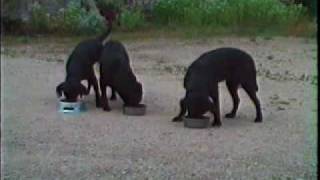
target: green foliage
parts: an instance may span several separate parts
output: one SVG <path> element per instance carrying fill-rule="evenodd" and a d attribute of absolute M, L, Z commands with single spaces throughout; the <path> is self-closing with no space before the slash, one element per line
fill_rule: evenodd
<path fill-rule="evenodd" d="M 123 29 L 126 30 L 132 31 L 133 30 L 142 27 L 145 23 L 145 19 L 144 15 L 141 10 L 137 9 L 130 10 L 126 9 L 124 10 L 123 10 L 120 16 L 120 23 Z"/>
<path fill-rule="evenodd" d="M 289 5 L 287 6 L 278 0 L 201 0 L 197 1 L 189 0 L 159 0 L 154 9 L 154 13 L 157 21 L 164 24 L 173 24 L 193 26 L 230 27 L 258 27 L 285 26 L 297 23 L 298 21 L 306 16 L 306 9 L 300 5 Z"/>
<path fill-rule="evenodd" d="M 108 10 L 119 12 L 120 29 L 126 31 L 131 31 L 138 30 L 146 25 L 146 20 L 150 21 L 154 28 L 169 28 L 178 32 L 182 31 L 189 34 L 190 37 L 198 37 L 202 35 L 239 33 L 240 34 L 260 34 L 278 32 L 274 34 L 291 35 L 316 35 L 316 23 L 309 16 L 308 9 L 315 12 L 316 6 L 316 0 L 299 0 L 305 4 L 297 4 L 295 0 L 158 0 L 152 10 L 150 18 L 146 19 L 147 15 L 140 9 L 126 7 L 125 1 L 113 0 L 95 0 L 97 6 L 102 12 Z M 97 11 L 88 11 L 81 5 L 81 1 L 77 0 L 71 0 L 66 8 L 61 9 L 53 15 L 50 15 L 45 7 L 41 7 L 39 3 L 34 3 L 32 7 L 31 18 L 28 25 L 23 28 L 10 28 L 13 29 L 22 29 L 28 32 L 43 33 L 50 33 L 83 34 L 87 35 L 94 34 L 98 34 L 105 31 L 106 27 L 104 18 Z M 12 0 L 6 4 L 7 9 L 14 9 L 18 5 L 17 0 Z M 15 24 L 8 21 L 6 27 L 11 31 L 9 27 L 10 23 L 17 27 Z M 290 3 L 283 3 L 283 1 L 287 1 Z"/>
<path fill-rule="evenodd" d="M 101 15 L 96 12 L 92 11 L 87 11 L 80 6 L 80 1 L 71 1 L 68 5 L 66 9 L 60 9 L 56 16 L 51 16 L 45 8 L 36 3 L 32 6 L 32 10 L 30 24 L 30 28 L 32 32 L 39 33 L 58 32 L 62 33 L 83 34 L 98 34 L 104 32 L 106 29 L 105 20 Z"/>
<path fill-rule="evenodd" d="M 64 27 L 63 31 L 67 31 L 72 33 L 81 34 L 95 34 L 103 32 L 105 30 L 105 26 L 103 17 L 99 14 L 95 12 L 91 11 L 87 11 L 83 8 L 80 5 L 79 1 L 71 1 L 68 5 L 66 9 L 60 11 L 58 16 L 56 19 L 57 25 L 60 27 Z"/>

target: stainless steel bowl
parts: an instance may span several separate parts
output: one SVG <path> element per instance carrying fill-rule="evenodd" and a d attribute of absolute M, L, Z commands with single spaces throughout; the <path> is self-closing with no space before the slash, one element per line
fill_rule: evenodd
<path fill-rule="evenodd" d="M 193 118 L 185 117 L 183 118 L 184 124 L 185 127 L 192 128 L 205 128 L 209 126 L 210 118 L 205 116 L 202 118 Z"/>
<path fill-rule="evenodd" d="M 137 116 L 141 116 L 145 115 L 146 111 L 146 105 L 142 104 L 140 104 L 136 106 L 123 106 L 123 113 L 127 115 Z"/>

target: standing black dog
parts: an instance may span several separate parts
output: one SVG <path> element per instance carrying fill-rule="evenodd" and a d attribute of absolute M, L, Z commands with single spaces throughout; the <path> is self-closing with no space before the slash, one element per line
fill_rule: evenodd
<path fill-rule="evenodd" d="M 256 70 L 254 62 L 251 56 L 245 52 L 241 50 L 233 48 L 220 48 L 201 55 L 198 59 L 191 64 L 187 71 L 184 81 L 184 87 L 186 90 L 186 95 L 180 102 L 180 106 L 181 110 L 178 116 L 176 116 L 172 121 L 181 121 L 186 112 L 188 112 L 188 116 L 192 118 L 200 118 L 209 110 L 214 116 L 213 126 L 221 126 L 219 102 L 218 83 L 221 81 L 226 80 L 226 84 L 233 101 L 233 108 L 231 112 L 225 115 L 226 118 L 234 118 L 236 114 L 240 100 L 237 91 L 240 84 L 256 106 L 256 117 L 255 122 L 262 122 L 262 116 L 259 99 L 257 98 L 256 93 L 258 91 L 258 87 L 256 79 Z"/>
<path fill-rule="evenodd" d="M 100 108 L 100 95 L 97 80 L 94 72 L 93 65 L 99 60 L 103 46 L 108 40 L 111 30 L 111 26 L 105 34 L 101 35 L 101 36 L 94 39 L 86 40 L 79 43 L 75 48 L 72 53 L 69 57 L 66 66 L 66 77 L 65 81 L 59 84 L 56 88 L 57 97 L 61 97 L 63 92 L 67 102 L 68 101 L 71 102 L 77 101 L 78 96 L 88 95 L 92 84 L 94 89 L 96 98 L 96 106 Z M 88 88 L 86 89 L 81 83 L 82 80 L 88 80 Z"/>
<path fill-rule="evenodd" d="M 108 41 L 104 47 L 99 61 L 100 65 L 100 80 L 101 96 L 101 100 L 102 106 L 105 111 L 111 111 L 106 94 L 106 87 L 108 86 L 117 92 L 123 101 L 126 106 L 135 106 L 139 104 L 142 98 L 142 86 L 140 82 L 138 82 L 130 66 L 129 58 L 124 46 L 120 42 L 114 41 Z"/>

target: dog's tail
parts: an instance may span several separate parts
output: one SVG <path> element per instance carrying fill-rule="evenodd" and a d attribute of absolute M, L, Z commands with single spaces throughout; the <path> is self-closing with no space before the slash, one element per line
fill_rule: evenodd
<path fill-rule="evenodd" d="M 103 46 L 111 39 L 111 35 L 112 25 L 110 24 L 108 24 L 108 28 L 106 32 L 99 37 L 99 40 Z"/>

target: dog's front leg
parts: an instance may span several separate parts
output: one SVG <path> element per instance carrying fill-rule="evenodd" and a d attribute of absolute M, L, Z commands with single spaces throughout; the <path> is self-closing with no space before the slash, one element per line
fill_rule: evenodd
<path fill-rule="evenodd" d="M 100 77 L 100 82 L 101 98 L 101 103 L 104 111 L 109 111 L 111 110 L 108 102 L 106 91 L 107 86 L 104 80 Z"/>
<path fill-rule="evenodd" d="M 88 85 L 86 95 L 89 95 L 92 84 L 90 79 L 86 80 L 88 81 Z"/>
<path fill-rule="evenodd" d="M 101 107 L 101 103 L 99 89 L 98 83 L 96 78 L 94 74 L 93 74 L 90 79 L 89 82 L 90 85 L 92 83 L 95 93 L 96 103 L 96 107 Z"/>
<path fill-rule="evenodd" d="M 114 88 L 111 87 L 111 95 L 110 100 L 116 100 L 117 99 L 116 94 L 116 90 L 115 92 Z"/>
<path fill-rule="evenodd" d="M 218 90 L 218 86 L 217 84 L 212 88 L 210 96 L 212 98 L 213 104 L 211 104 L 210 110 L 211 114 L 212 112 L 214 116 L 214 122 L 213 120 L 212 126 L 216 126 L 219 127 L 223 124 L 221 124 L 220 115 L 219 94 Z"/>
<path fill-rule="evenodd" d="M 175 117 L 174 117 L 172 121 L 175 122 L 182 121 L 182 118 L 185 114 L 187 110 L 185 102 L 185 99 L 181 99 L 180 102 L 180 113 Z"/>

